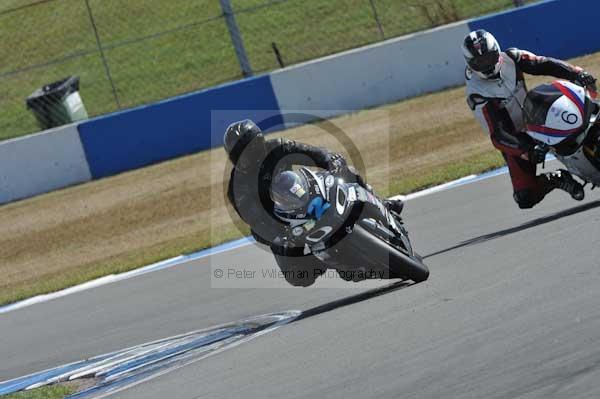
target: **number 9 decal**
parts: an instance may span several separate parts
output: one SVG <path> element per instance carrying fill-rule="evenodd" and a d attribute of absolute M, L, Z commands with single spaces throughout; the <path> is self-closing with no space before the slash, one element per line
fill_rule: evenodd
<path fill-rule="evenodd" d="M 573 113 L 569 113 L 568 111 L 564 111 L 561 115 L 562 120 L 566 123 L 571 125 L 575 125 L 578 121 L 578 119 L 579 119 L 577 115 Z"/>

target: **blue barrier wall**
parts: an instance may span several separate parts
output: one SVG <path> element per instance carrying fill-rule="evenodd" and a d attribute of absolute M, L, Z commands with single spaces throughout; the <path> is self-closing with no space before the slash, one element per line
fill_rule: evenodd
<path fill-rule="evenodd" d="M 516 47 L 528 50 L 535 53 L 560 58 L 570 58 L 595 52 L 600 50 L 600 40 L 598 40 L 596 31 L 598 17 L 596 12 L 600 4 L 599 0 L 551 0 L 521 8 L 469 21 L 470 30 L 484 29 L 492 32 L 499 42 L 502 48 Z"/>
<path fill-rule="evenodd" d="M 105 116 L 85 122 L 79 125 L 80 136 L 92 176 L 95 179 L 115 174 L 216 146 L 222 144 L 222 136 L 227 124 L 234 120 L 243 118 L 262 119 L 266 110 L 278 110 L 279 108 L 269 77 L 265 75 L 240 81 L 139 108 Z M 238 111 L 213 122 L 211 127 L 211 110 L 246 110 Z M 279 115 L 279 124 L 283 123 Z"/>

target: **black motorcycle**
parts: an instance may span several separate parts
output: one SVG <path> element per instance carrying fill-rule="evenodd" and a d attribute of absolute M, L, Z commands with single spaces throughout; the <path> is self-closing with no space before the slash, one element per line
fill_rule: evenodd
<path fill-rule="evenodd" d="M 336 269 L 344 279 L 355 281 L 373 278 L 400 278 L 417 282 L 426 281 L 430 273 L 422 259 L 413 249 L 406 229 L 399 215 L 389 210 L 379 198 L 369 189 L 358 183 L 347 182 L 341 177 L 328 172 L 315 172 L 307 168 L 302 168 L 298 171 L 304 175 L 310 187 L 310 191 L 318 197 L 313 200 L 313 205 L 325 210 L 316 221 L 314 218 L 299 222 L 291 222 L 279 244 L 300 249 L 295 256 L 300 257 L 307 254 L 313 255 L 332 269 Z M 293 262 L 292 258 L 283 262 Z"/>

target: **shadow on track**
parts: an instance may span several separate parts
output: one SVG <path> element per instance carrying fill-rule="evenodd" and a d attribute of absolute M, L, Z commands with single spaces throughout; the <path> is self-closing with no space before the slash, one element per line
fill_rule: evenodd
<path fill-rule="evenodd" d="M 536 219 L 520 225 L 510 228 L 487 234 L 464 241 L 454 246 L 423 256 L 424 259 L 452 251 L 456 249 L 489 241 L 501 237 L 555 221 L 564 217 L 570 216 L 596 208 L 600 206 L 600 200 L 599 200 L 558 212 L 554 214 Z"/>
<path fill-rule="evenodd" d="M 331 311 L 343 307 L 396 291 L 417 284 L 411 281 L 400 281 L 369 290 L 361 293 L 323 304 L 303 311 L 292 323 L 303 319 Z"/>

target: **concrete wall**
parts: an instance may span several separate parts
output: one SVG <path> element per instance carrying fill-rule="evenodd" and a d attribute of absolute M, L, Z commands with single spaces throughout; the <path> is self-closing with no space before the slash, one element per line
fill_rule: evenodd
<path fill-rule="evenodd" d="M 463 39 L 471 30 L 486 29 L 495 35 L 503 48 L 518 47 L 541 54 L 558 58 L 571 58 L 600 50 L 600 41 L 595 38 L 596 16 L 594 12 L 582 12 L 582 10 L 596 10 L 599 4 L 597 0 L 550 0 L 509 11 L 446 26 L 390 40 L 370 46 L 319 59 L 271 73 L 272 85 L 282 111 L 295 110 L 313 110 L 318 116 L 329 117 L 339 114 L 336 110 L 360 110 L 463 84 L 465 66 L 460 47 Z M 286 126 L 294 125 L 286 120 Z"/>
<path fill-rule="evenodd" d="M 265 75 L 182 96 L 148 106 L 138 108 L 90 120 L 79 125 L 81 139 L 93 179 L 100 178 L 213 147 L 222 145 L 222 136 L 227 124 L 236 119 L 247 118 L 261 119 L 264 110 L 279 110 L 269 77 Z M 241 110 L 227 114 L 228 118 L 213 121 L 211 129 L 211 110 Z"/>
<path fill-rule="evenodd" d="M 320 116 L 325 117 L 336 115 L 338 110 L 358 110 L 392 102 L 464 83 L 464 60 L 459 46 L 463 39 L 470 31 L 466 21 L 455 24 L 390 40 L 370 46 L 298 65 L 271 73 L 272 84 L 281 110 L 312 110 Z"/>
<path fill-rule="evenodd" d="M 0 144 L 0 204 L 24 198 L 91 180 L 91 176 L 76 125 L 69 125 L 34 135 L 7 141 Z"/>

